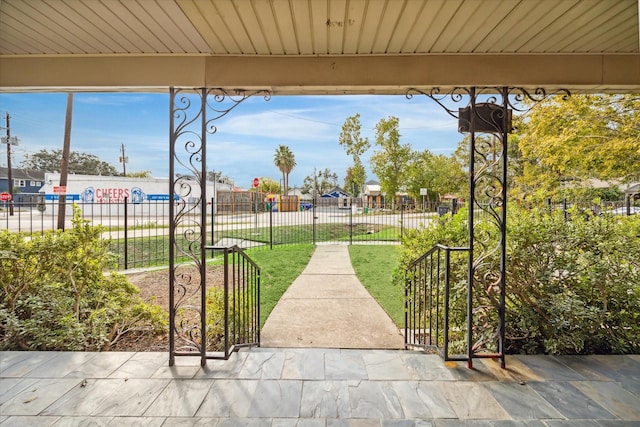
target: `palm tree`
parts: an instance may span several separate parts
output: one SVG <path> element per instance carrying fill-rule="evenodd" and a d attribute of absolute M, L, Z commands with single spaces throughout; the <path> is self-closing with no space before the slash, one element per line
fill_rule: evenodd
<path fill-rule="evenodd" d="M 284 145 L 280 145 L 276 151 L 274 157 L 274 163 L 277 168 L 282 172 L 283 178 L 284 195 L 288 195 L 288 175 L 296 165 L 295 158 L 289 147 Z"/>

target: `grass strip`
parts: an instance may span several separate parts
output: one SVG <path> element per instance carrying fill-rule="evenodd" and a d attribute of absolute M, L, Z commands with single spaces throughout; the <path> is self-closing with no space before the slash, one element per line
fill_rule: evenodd
<path fill-rule="evenodd" d="M 302 272 L 308 263 L 314 250 L 314 246 L 309 244 L 304 245 L 291 245 L 274 247 L 273 250 L 256 249 L 246 251 L 251 258 L 261 268 L 261 285 L 260 289 L 261 309 L 260 324 L 263 326 L 270 313 L 284 293 L 293 282 Z"/>
<path fill-rule="evenodd" d="M 349 249 L 352 264 L 358 278 L 363 285 L 387 313 L 398 327 L 404 327 L 404 289 L 400 286 L 393 284 L 392 279 L 393 272 L 398 264 L 400 253 L 400 247 L 395 245 L 351 245 Z"/>

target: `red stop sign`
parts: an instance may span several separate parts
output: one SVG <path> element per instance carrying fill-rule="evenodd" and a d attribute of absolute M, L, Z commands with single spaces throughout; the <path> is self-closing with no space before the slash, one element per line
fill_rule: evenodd
<path fill-rule="evenodd" d="M 259 180 L 257 177 L 253 179 L 253 187 L 256 188 L 259 186 Z"/>
<path fill-rule="evenodd" d="M 1 193 L 0 194 L 0 201 L 5 202 L 7 202 L 11 200 L 12 198 L 11 194 L 7 192 L 3 192 Z"/>

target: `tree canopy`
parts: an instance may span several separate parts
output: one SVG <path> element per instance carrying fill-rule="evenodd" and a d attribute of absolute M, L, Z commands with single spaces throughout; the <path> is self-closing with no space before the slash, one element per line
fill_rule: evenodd
<path fill-rule="evenodd" d="M 127 172 L 126 176 L 128 177 L 135 178 L 151 178 L 152 176 L 152 172 L 148 170 L 145 170 L 141 171 Z"/>
<path fill-rule="evenodd" d="M 304 178 L 302 192 L 306 194 L 313 194 L 314 187 L 318 195 L 324 194 L 338 185 L 338 175 L 327 168 L 325 169 L 314 173 Z"/>
<path fill-rule="evenodd" d="M 392 208 L 395 206 L 395 195 L 405 183 L 406 171 L 406 165 L 408 164 L 411 154 L 411 146 L 408 144 L 400 145 L 399 120 L 397 117 L 391 116 L 387 119 L 381 119 L 376 126 L 376 145 L 381 148 L 373 153 L 371 160 L 372 170 L 379 179 L 382 192 L 391 200 Z"/>
<path fill-rule="evenodd" d="M 426 201 L 437 200 L 438 197 L 448 193 L 459 193 L 463 188 L 466 177 L 464 169 L 456 160 L 453 156 L 449 157 L 441 154 L 436 156 L 428 150 L 413 152 L 407 168 L 406 189 L 410 196 L 416 200 L 420 200 L 420 188 L 427 188 Z"/>
<path fill-rule="evenodd" d="M 367 138 L 362 138 L 361 131 L 360 114 L 358 113 L 355 115 L 347 118 L 343 125 L 339 140 L 340 145 L 344 148 L 347 154 L 352 156 L 353 161 L 353 165 L 347 169 L 345 180 L 344 188 L 357 197 L 363 189 L 366 178 L 366 171 L 361 160 L 361 156 L 372 146 Z"/>
<path fill-rule="evenodd" d="M 259 182 L 258 191 L 265 193 L 277 194 L 281 192 L 281 187 L 280 183 L 273 179 L 268 177 L 260 177 Z"/>
<path fill-rule="evenodd" d="M 518 121 L 516 144 L 520 152 L 521 174 L 514 176 L 516 191 L 525 194 L 538 193 L 550 196 L 570 187 L 584 187 L 589 179 L 626 183 L 640 179 L 640 116 L 640 95 L 575 95 L 565 100 L 555 97 L 537 106 L 526 116 Z"/>
<path fill-rule="evenodd" d="M 96 155 L 71 150 L 69 158 L 69 164 L 68 171 L 73 174 L 90 175 L 119 176 L 120 174 L 115 166 L 99 159 Z M 20 163 L 21 168 L 32 169 L 47 172 L 53 172 L 60 171 L 62 156 L 62 150 L 51 150 L 43 149 L 33 154 L 29 155 Z"/>

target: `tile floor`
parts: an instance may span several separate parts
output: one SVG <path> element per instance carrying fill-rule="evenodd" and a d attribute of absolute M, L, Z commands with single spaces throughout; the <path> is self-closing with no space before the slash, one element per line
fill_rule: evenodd
<path fill-rule="evenodd" d="M 198 357 L 178 357 L 175 367 L 168 367 L 168 353 L 0 352 L 0 426 L 311 426 L 425 426 L 508 427 L 512 426 L 571 427 L 623 427 L 640 426 L 640 356 L 508 356 L 506 371 L 492 360 L 476 360 L 472 371 L 464 363 L 444 362 L 439 356 L 409 351 L 377 350 L 287 349 L 253 348 L 234 353 L 228 361 L 209 360 L 205 367 L 200 367 Z"/>

